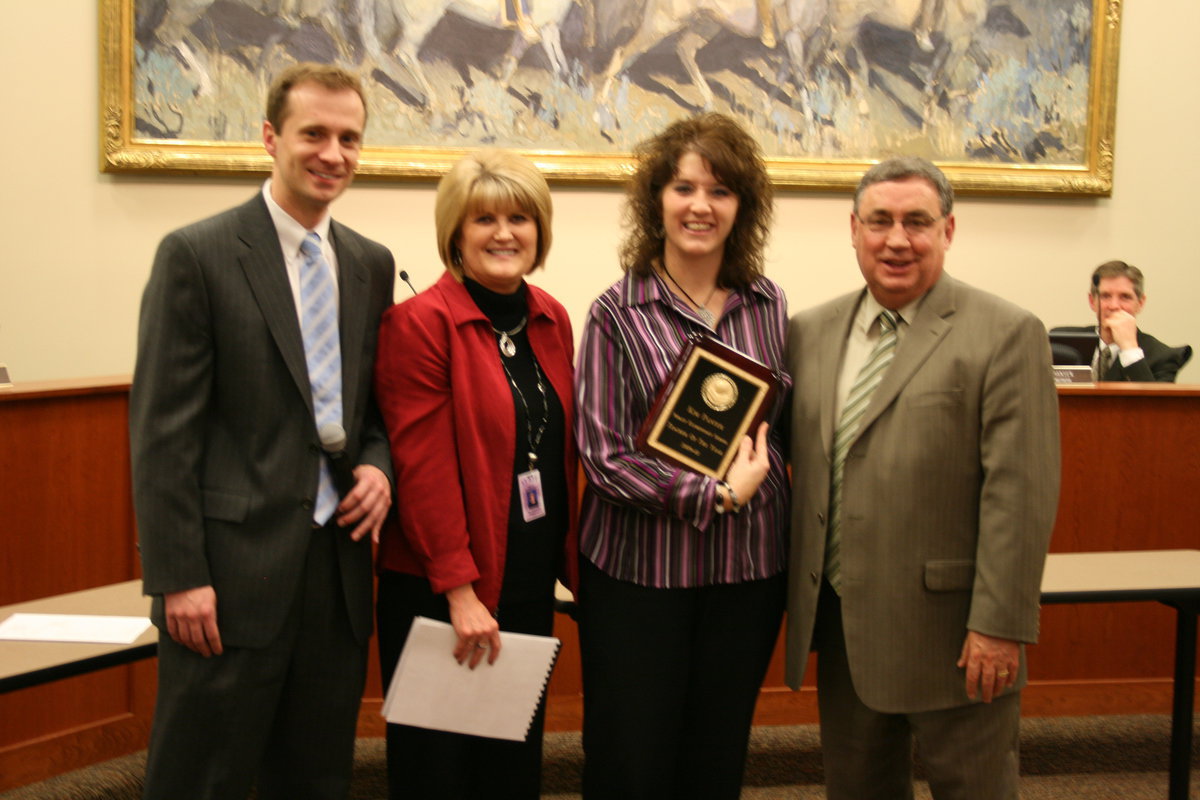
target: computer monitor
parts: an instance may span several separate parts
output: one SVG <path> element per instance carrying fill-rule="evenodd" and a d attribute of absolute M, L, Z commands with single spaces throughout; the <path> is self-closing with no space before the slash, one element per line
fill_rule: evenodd
<path fill-rule="evenodd" d="M 1094 331 L 1068 331 L 1054 330 L 1049 333 L 1049 337 L 1053 366 L 1091 365 L 1098 341 L 1098 334 Z"/>

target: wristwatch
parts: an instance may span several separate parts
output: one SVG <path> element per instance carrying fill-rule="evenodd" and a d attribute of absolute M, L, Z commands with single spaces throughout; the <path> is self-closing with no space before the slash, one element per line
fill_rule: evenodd
<path fill-rule="evenodd" d="M 742 507 L 739 502 L 736 494 L 728 482 L 724 481 L 720 481 L 717 486 L 724 489 L 727 494 L 731 504 L 731 508 L 728 513 L 738 513 Z M 724 505 L 724 498 L 717 491 L 715 509 L 717 514 L 725 514 L 727 510 Z"/>

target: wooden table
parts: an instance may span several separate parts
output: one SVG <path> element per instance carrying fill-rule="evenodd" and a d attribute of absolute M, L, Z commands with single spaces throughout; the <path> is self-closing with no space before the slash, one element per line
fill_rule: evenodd
<path fill-rule="evenodd" d="M 154 656 L 157 648 L 157 630 L 152 626 L 131 644 L 102 644 L 0 640 L 0 694 Z M 128 616 L 149 616 L 151 598 L 142 596 L 140 579 L 122 583 L 30 601 L 0 607 L 0 622 L 15 613 L 86 614 Z"/>
<path fill-rule="evenodd" d="M 1200 609 L 1200 550 L 1135 551 L 1058 553 L 1048 555 L 1042 586 L 1042 604 L 1155 601 L 1174 607 L 1177 614 L 1168 800 L 1188 800 L 1190 775 L 1196 666 L 1197 616 Z"/>

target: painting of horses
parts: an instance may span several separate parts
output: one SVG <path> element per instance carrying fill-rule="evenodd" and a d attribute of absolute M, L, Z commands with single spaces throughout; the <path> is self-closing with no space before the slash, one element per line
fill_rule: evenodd
<path fill-rule="evenodd" d="M 865 164 L 893 154 L 916 154 L 934 159 L 966 192 L 1106 194 L 1111 191 L 1120 0 L 100 0 L 105 170 L 233 173 L 267 169 L 260 141 L 263 98 L 274 74 L 300 59 L 339 63 L 363 76 L 371 117 L 360 173 L 399 178 L 433 178 L 469 148 L 492 145 L 519 149 L 534 158 L 553 180 L 605 182 L 625 176 L 632 146 L 676 119 L 710 109 L 732 115 L 758 138 L 779 186 L 833 188 L 851 187 Z"/>

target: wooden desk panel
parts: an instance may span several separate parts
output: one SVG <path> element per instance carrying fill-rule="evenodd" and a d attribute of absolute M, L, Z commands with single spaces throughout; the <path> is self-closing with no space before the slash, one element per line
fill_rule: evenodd
<path fill-rule="evenodd" d="M 141 576 L 137 560 L 130 484 L 127 413 L 129 379 L 125 377 L 27 384 L 0 391 L 0 533 L 4 556 L 0 564 L 0 606 L 120 582 Z M 143 746 L 154 694 L 152 665 L 126 666 L 0 696 L 0 791 L 86 764 L 128 753 Z"/>
<path fill-rule="evenodd" d="M 1062 489 L 1051 552 L 1072 552 L 1196 548 L 1200 540 L 1200 387 L 1130 383 L 1059 387 L 1060 420 L 1063 449 Z M 1028 650 L 1032 689 L 1027 693 L 1026 712 L 1038 713 L 1166 712 L 1169 708 L 1175 617 L 1171 610 L 1154 604 L 1044 607 L 1040 644 Z"/>
<path fill-rule="evenodd" d="M 1059 389 L 1061 435 L 1063 444 L 1063 471 L 1059 510 L 1051 547 L 1052 552 L 1187 548 L 1200 539 L 1200 387 L 1148 384 L 1101 384 L 1094 388 L 1064 386 Z"/>
<path fill-rule="evenodd" d="M 0 392 L 0 495 L 0 529 L 5 557 L 0 566 L 0 605 L 120 582 L 141 575 L 137 562 L 130 480 L 128 433 L 128 378 L 75 384 L 63 382 L 20 385 Z"/>
<path fill-rule="evenodd" d="M 18 386 L 0 393 L 0 504 L 5 558 L 0 567 L 0 605 L 139 577 L 130 490 L 127 436 L 127 378 Z M 1200 386 L 1115 384 L 1059 388 L 1063 446 L 1063 492 L 1051 549 L 1055 552 L 1195 548 L 1200 538 Z M 1042 643 L 1029 650 L 1031 683 L 1022 702 L 1027 715 L 1163 712 L 1170 710 L 1173 628 L 1173 613 L 1152 603 L 1102 606 L 1060 606 L 1043 609 Z M 0 700 L 0 790 L 143 747 L 154 693 L 153 661 L 17 692 Z M 559 617 L 556 631 L 565 643 L 549 692 L 548 728 L 558 730 L 579 728 L 581 713 L 578 645 L 573 621 Z M 816 721 L 813 691 L 794 693 L 783 686 L 781 647 L 768 672 L 756 720 L 766 724 Z M 360 735 L 381 735 L 383 727 L 377 713 L 382 694 L 374 654 L 360 722 Z"/>

